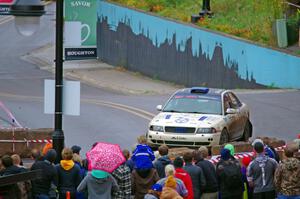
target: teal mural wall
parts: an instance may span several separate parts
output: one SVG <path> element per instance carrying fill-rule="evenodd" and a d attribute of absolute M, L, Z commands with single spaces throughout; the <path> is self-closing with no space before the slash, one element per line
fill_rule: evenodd
<path fill-rule="evenodd" d="M 159 17 L 103 1 L 99 1 L 97 12 L 98 17 L 97 32 L 97 42 L 98 54 L 100 58 L 114 64 L 118 64 L 112 56 L 121 56 L 124 61 L 125 66 L 135 70 L 139 70 L 150 76 L 161 71 L 154 68 L 152 72 L 148 69 L 142 69 L 145 67 L 158 67 L 147 64 L 143 66 L 143 62 L 148 61 L 147 57 L 163 52 L 165 59 L 178 59 L 175 57 L 183 54 L 190 53 L 191 55 L 180 59 L 193 59 L 199 58 L 197 64 L 195 59 L 192 63 L 187 60 L 180 66 L 174 66 L 174 70 L 178 70 L 182 67 L 191 67 L 190 75 L 197 75 L 197 67 L 206 67 L 205 71 L 214 72 L 215 63 L 221 64 L 234 72 L 234 74 L 240 81 L 228 84 L 222 83 L 219 85 L 213 84 L 214 78 L 205 82 L 208 86 L 227 87 L 232 87 L 241 81 L 245 81 L 255 83 L 250 86 L 237 85 L 236 87 L 251 87 L 272 86 L 284 88 L 300 88 L 300 57 L 295 56 L 240 40 L 209 31 L 204 30 L 190 25 L 179 23 Z M 140 51 L 145 52 L 139 56 L 130 55 L 130 53 L 141 53 L 132 48 L 136 48 L 139 40 L 145 43 L 140 48 Z M 160 68 L 167 67 L 168 70 L 172 70 L 172 66 L 165 66 L 169 63 L 177 64 L 172 62 L 160 61 Z M 107 49 L 120 51 L 122 48 L 124 52 L 113 55 L 108 55 Z M 177 83 L 183 83 L 188 85 L 201 84 L 201 80 L 189 82 L 189 80 Z M 149 46 L 149 41 L 153 46 L 152 51 L 158 51 L 153 54 L 143 47 Z M 176 56 L 168 56 L 171 47 L 176 49 Z M 166 74 L 158 74 L 159 78 L 174 81 L 169 77 L 164 78 Z M 141 57 L 140 56 L 144 57 L 139 61 L 133 60 Z M 115 34 L 115 37 L 109 37 L 108 34 Z M 114 44 L 117 40 L 121 42 L 119 45 Z M 213 61 L 217 57 L 220 61 Z M 124 35 L 119 35 L 121 30 Z M 221 51 L 216 55 L 216 50 Z M 193 64 L 194 66 L 190 66 L 189 63 Z M 181 77 L 176 76 L 177 79 Z"/>

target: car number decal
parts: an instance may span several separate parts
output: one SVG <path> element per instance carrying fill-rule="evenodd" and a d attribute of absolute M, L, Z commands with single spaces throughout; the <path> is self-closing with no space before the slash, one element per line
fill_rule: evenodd
<path fill-rule="evenodd" d="M 186 123 L 190 120 L 188 118 L 180 117 L 176 119 L 175 122 L 178 123 Z"/>

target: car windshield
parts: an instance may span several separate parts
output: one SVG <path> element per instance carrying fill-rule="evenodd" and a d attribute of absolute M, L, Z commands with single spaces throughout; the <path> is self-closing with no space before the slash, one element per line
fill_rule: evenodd
<path fill-rule="evenodd" d="M 220 98 L 214 97 L 207 97 L 195 95 L 191 95 L 193 96 L 175 96 L 167 103 L 162 111 L 165 112 L 170 112 L 189 113 L 210 114 L 214 114 L 221 115 L 222 111 L 221 106 L 221 102 Z"/>

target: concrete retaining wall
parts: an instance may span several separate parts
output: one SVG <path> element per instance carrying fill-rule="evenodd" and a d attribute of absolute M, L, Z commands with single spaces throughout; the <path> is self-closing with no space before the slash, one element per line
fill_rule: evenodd
<path fill-rule="evenodd" d="M 160 79 L 190 86 L 200 85 L 213 87 L 234 88 L 261 88 L 265 87 L 300 88 L 300 57 L 290 55 L 283 52 L 268 48 L 263 47 L 243 40 L 226 36 L 222 34 L 206 30 L 189 24 L 185 24 L 155 16 L 142 12 L 99 0 L 98 8 L 97 37 L 97 52 L 100 59 L 108 63 L 118 66 L 123 66 L 131 70 L 140 72 L 154 78 Z"/>

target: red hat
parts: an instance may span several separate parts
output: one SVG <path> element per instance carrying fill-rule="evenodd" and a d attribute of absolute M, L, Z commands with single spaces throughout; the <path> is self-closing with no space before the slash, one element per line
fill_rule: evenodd
<path fill-rule="evenodd" d="M 251 158 L 249 157 L 244 157 L 242 160 L 242 164 L 246 167 L 250 164 L 251 160 Z"/>

